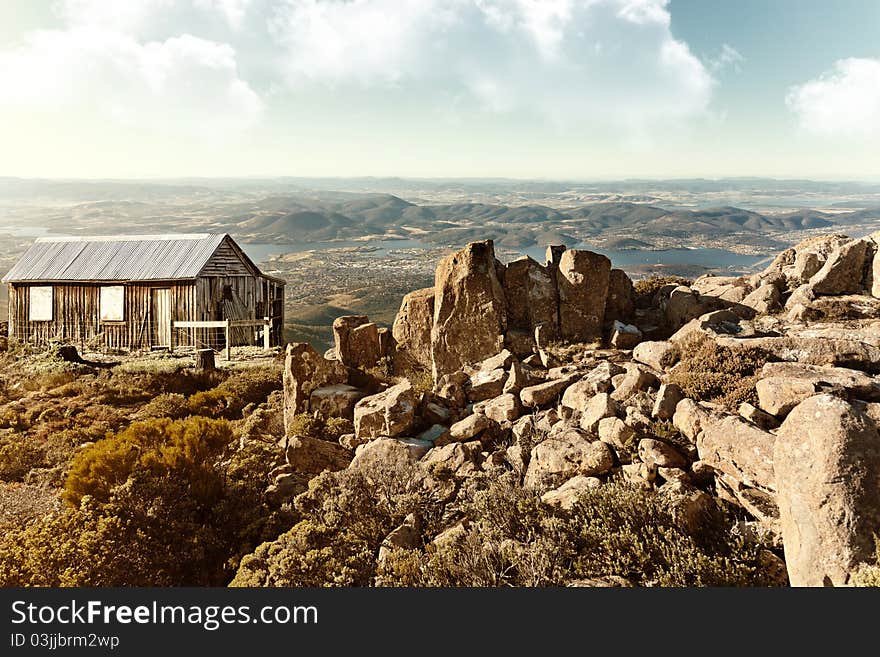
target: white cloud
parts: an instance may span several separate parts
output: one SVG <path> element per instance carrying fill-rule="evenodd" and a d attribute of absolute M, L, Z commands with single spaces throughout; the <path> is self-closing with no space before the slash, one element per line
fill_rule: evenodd
<path fill-rule="evenodd" d="M 230 46 L 186 35 L 159 42 L 142 43 L 121 33 L 93 27 L 78 27 L 67 30 L 42 31 L 31 34 L 23 45 L 14 51 L 0 54 L 0 105 L 41 108 L 64 113 L 73 109 L 84 110 L 95 116 L 151 132 L 215 137 L 245 129 L 257 119 L 262 107 L 261 98 L 237 75 L 234 51 Z"/>
<path fill-rule="evenodd" d="M 692 54 L 687 45 L 671 36 L 668 0 L 350 0 L 286 0 L 272 18 L 272 32 L 285 51 L 286 78 L 294 88 L 305 89 L 309 84 L 412 85 L 418 94 L 430 96 L 432 88 L 471 97 L 483 110 L 497 112 L 523 111 L 547 116 L 555 123 L 621 124 L 640 129 L 667 121 L 686 119 L 705 114 L 715 82 L 706 67 Z"/>
<path fill-rule="evenodd" d="M 817 78 L 792 88 L 786 98 L 787 105 L 795 114 L 802 129 L 817 135 L 832 137 L 880 137 L 880 60 L 867 58 L 848 58 L 836 62 L 833 69 Z"/>
<path fill-rule="evenodd" d="M 728 68 L 732 68 L 737 73 L 741 72 L 741 64 L 745 61 L 745 57 L 733 47 L 724 42 L 718 55 L 708 60 L 709 67 L 714 71 L 721 71 Z"/>
<path fill-rule="evenodd" d="M 387 89 L 408 92 L 416 109 L 431 118 L 449 104 L 462 119 L 481 113 L 511 114 L 560 126 L 581 125 L 626 140 L 636 133 L 640 140 L 672 123 L 682 124 L 706 115 L 715 82 L 707 67 L 670 31 L 669 0 L 56 0 L 56 6 L 65 28 L 26 34 L 20 46 L 0 54 L 0 106 L 81 107 L 114 121 L 172 133 L 209 135 L 243 131 L 258 121 L 264 103 L 322 88 L 359 90 L 365 102 L 381 102 Z M 733 48 L 721 54 L 736 62 Z"/>

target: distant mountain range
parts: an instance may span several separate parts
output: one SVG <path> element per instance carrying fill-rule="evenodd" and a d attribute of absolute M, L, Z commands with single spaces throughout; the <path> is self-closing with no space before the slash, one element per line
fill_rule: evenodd
<path fill-rule="evenodd" d="M 7 208 L 8 225 L 38 225 L 57 232 L 110 233 L 172 231 L 227 231 L 249 242 L 304 243 L 360 239 L 373 236 L 412 238 L 436 246 L 458 246 L 475 239 L 494 238 L 502 247 L 519 248 L 552 242 L 570 244 L 595 239 L 626 248 L 651 248 L 655 242 L 725 239 L 743 244 L 774 247 L 791 233 L 845 226 L 870 226 L 880 220 L 880 185 L 749 179 L 567 183 L 497 180 L 311 179 L 132 181 L 65 181 L 0 178 L 0 205 Z M 359 191 L 384 187 L 420 189 L 407 200 L 395 194 Z M 712 202 L 732 197 L 754 202 L 752 209 Z M 809 199 L 819 199 L 825 211 L 802 207 Z M 323 183 L 328 189 L 308 188 Z M 345 185 L 356 191 L 337 189 Z M 788 206 L 784 198 L 795 198 Z"/>

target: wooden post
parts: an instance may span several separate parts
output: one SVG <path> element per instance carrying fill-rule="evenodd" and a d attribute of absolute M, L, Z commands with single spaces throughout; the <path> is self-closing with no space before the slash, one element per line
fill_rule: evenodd
<path fill-rule="evenodd" d="M 226 352 L 225 357 L 227 361 L 231 361 L 231 347 L 230 340 L 231 336 L 230 325 L 230 321 L 228 318 L 225 323 L 225 332 Z"/>
<path fill-rule="evenodd" d="M 265 317 L 266 323 L 263 330 L 263 346 L 265 350 L 269 350 L 271 345 L 270 340 L 270 336 L 272 325 L 272 321 L 270 317 Z"/>
<path fill-rule="evenodd" d="M 169 320 L 169 353 L 172 354 L 174 353 L 175 343 L 175 339 L 174 324 L 173 320 Z"/>
<path fill-rule="evenodd" d="M 196 353 L 196 369 L 203 371 L 211 371 L 215 369 L 215 363 L 214 350 L 209 348 L 205 349 L 199 349 Z"/>

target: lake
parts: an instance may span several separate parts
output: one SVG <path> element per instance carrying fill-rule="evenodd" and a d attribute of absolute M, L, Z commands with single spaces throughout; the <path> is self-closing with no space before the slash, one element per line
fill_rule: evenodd
<path fill-rule="evenodd" d="M 765 256 L 745 255 L 722 249 L 712 248 L 689 248 L 658 250 L 617 250 L 603 249 L 585 244 L 578 244 L 571 248 L 591 250 L 607 256 L 615 267 L 628 270 L 646 265 L 659 265 L 697 266 L 717 270 L 751 271 L 759 264 L 769 258 Z M 244 250 L 255 262 L 263 262 L 273 255 L 348 247 L 372 247 L 376 256 L 383 256 L 394 250 L 436 248 L 438 246 L 412 239 L 374 241 L 343 241 L 289 244 L 240 243 Z M 540 262 L 545 262 L 546 247 L 533 246 L 520 249 L 504 249 L 504 251 L 513 251 L 521 255 L 527 255 Z"/>

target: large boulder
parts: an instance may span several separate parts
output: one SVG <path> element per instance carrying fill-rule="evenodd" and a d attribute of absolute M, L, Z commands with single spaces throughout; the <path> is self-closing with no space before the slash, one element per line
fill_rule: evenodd
<path fill-rule="evenodd" d="M 410 359 L 413 363 L 427 369 L 432 366 L 431 343 L 431 331 L 434 319 L 434 301 L 435 297 L 434 288 L 425 288 L 409 293 L 404 296 L 393 324 L 392 333 L 399 354 Z"/>
<path fill-rule="evenodd" d="M 633 351 L 633 359 L 647 365 L 655 370 L 662 371 L 671 367 L 679 360 L 680 354 L 679 348 L 671 342 L 665 341 L 649 341 L 638 344 Z"/>
<path fill-rule="evenodd" d="M 857 370 L 838 367 L 830 367 L 788 362 L 772 362 L 764 365 L 762 369 L 762 378 L 756 385 L 760 408 L 770 414 L 780 417 L 786 414 L 805 399 L 821 392 L 826 392 L 845 398 L 859 399 L 867 401 L 880 401 L 880 383 L 875 378 Z"/>
<path fill-rule="evenodd" d="M 809 280 L 813 292 L 818 295 L 834 295 L 856 293 L 862 290 L 864 286 L 864 270 L 869 245 L 867 240 L 858 239 L 847 242 L 836 247 L 820 270 L 815 273 Z"/>
<path fill-rule="evenodd" d="M 565 510 L 570 510 L 581 496 L 588 491 L 592 490 L 601 486 L 603 482 L 598 478 L 579 475 L 570 479 L 559 487 L 548 492 L 541 496 L 541 501 L 552 506 L 557 506 Z"/>
<path fill-rule="evenodd" d="M 375 366 L 382 355 L 379 337 L 378 328 L 375 324 L 370 322 L 366 315 L 352 315 L 337 317 L 333 323 L 333 328 L 336 358 L 346 366 L 354 368 L 367 368 Z"/>
<path fill-rule="evenodd" d="M 343 364 L 335 360 L 329 360 L 317 353 L 309 343 L 292 343 L 287 346 L 283 375 L 284 395 L 283 405 L 285 428 L 287 428 L 294 415 L 309 411 L 310 393 L 319 388 L 344 383 L 348 380 L 348 370 Z"/>
<path fill-rule="evenodd" d="M 636 296 L 633 283 L 624 270 L 614 268 L 610 270 L 608 292 L 606 301 L 605 316 L 605 322 L 617 320 L 627 324 L 635 315 L 635 300 Z"/>
<path fill-rule="evenodd" d="M 507 305 L 507 324 L 509 330 L 520 330 L 533 337 L 536 326 L 541 325 L 551 335 L 558 333 L 558 294 L 552 272 L 528 256 L 525 256 L 509 263 L 505 272 L 504 289 Z"/>
<path fill-rule="evenodd" d="M 576 373 L 560 379 L 552 380 L 523 388 L 520 393 L 520 399 L 525 406 L 530 407 L 539 407 L 544 406 L 552 402 L 564 392 L 579 375 Z"/>
<path fill-rule="evenodd" d="M 778 510 L 776 506 L 776 487 L 773 468 L 774 445 L 776 438 L 772 433 L 763 430 L 738 416 L 725 416 L 705 420 L 697 437 L 697 448 L 701 462 L 715 471 L 719 493 L 743 507 L 772 530 L 777 530 Z"/>
<path fill-rule="evenodd" d="M 454 373 L 466 365 L 479 362 L 500 352 L 503 348 L 506 325 L 506 303 L 498 272 L 500 264 L 496 261 L 493 242 L 488 240 L 469 244 L 459 251 L 443 259 L 437 268 L 435 276 L 435 310 L 431 338 L 433 376 L 436 383 L 445 374 Z"/>
<path fill-rule="evenodd" d="M 604 361 L 591 370 L 586 376 L 570 385 L 563 394 L 561 402 L 562 406 L 578 411 L 582 411 L 596 394 L 609 392 L 613 390 L 612 378 L 625 372 L 624 368 L 609 361 Z"/>
<path fill-rule="evenodd" d="M 350 470 L 371 470 L 375 469 L 385 472 L 405 471 L 409 467 L 425 455 L 433 447 L 429 442 L 413 439 L 379 438 L 360 445 L 356 449 L 354 458 L 349 466 Z"/>
<path fill-rule="evenodd" d="M 363 398 L 355 407 L 354 414 L 355 433 L 359 439 L 370 439 L 382 436 L 389 437 L 399 436 L 407 432 L 412 426 L 415 420 L 416 400 L 412 385 L 409 381 L 404 381 L 378 394 Z"/>
<path fill-rule="evenodd" d="M 614 466 L 614 455 L 609 445 L 599 440 L 591 441 L 589 437 L 577 429 L 569 429 L 559 436 L 546 439 L 533 448 L 523 485 L 530 487 L 545 487 L 556 486 L 573 477 L 579 475 L 590 477 L 607 473 Z"/>
<path fill-rule="evenodd" d="M 880 436 L 874 424 L 844 400 L 828 395 L 818 395 L 805 400 L 792 411 L 779 430 L 773 457 L 785 558 L 791 584 L 795 586 L 838 586 L 848 584 L 857 564 L 872 560 L 874 549 L 874 536 L 880 533 Z"/>
<path fill-rule="evenodd" d="M 557 275 L 557 282 L 559 297 L 560 334 L 563 339 L 574 342 L 595 342 L 601 340 L 610 279 L 611 263 L 606 256 L 583 250 L 566 250 L 560 257 Z"/>

